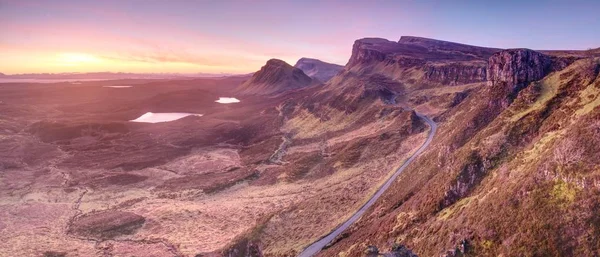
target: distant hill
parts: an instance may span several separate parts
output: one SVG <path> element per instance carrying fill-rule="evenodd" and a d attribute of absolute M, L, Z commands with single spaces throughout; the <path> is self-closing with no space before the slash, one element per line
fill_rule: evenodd
<path fill-rule="evenodd" d="M 253 94 L 262 95 L 280 93 L 289 90 L 297 89 L 309 86 L 313 83 L 313 79 L 307 75 L 300 69 L 292 66 L 284 61 L 276 59 L 271 59 L 257 72 L 253 74 L 254 75 L 237 89 L 244 94 Z"/>
<path fill-rule="evenodd" d="M 344 67 L 341 65 L 334 64 L 321 61 L 321 60 L 309 58 L 300 58 L 294 66 L 295 67 L 301 69 L 305 74 L 322 82 L 326 82 L 339 73 Z"/>

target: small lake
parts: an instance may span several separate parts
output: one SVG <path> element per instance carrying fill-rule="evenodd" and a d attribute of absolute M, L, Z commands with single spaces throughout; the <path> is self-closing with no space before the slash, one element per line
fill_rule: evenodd
<path fill-rule="evenodd" d="M 223 104 L 238 103 L 241 101 L 235 98 L 227 97 L 219 97 L 219 99 L 215 101 L 215 102 Z"/>
<path fill-rule="evenodd" d="M 148 112 L 134 120 L 131 120 L 131 122 L 155 123 L 163 122 L 167 122 L 176 120 L 189 116 L 203 116 L 202 114 L 188 113 L 156 113 Z"/>

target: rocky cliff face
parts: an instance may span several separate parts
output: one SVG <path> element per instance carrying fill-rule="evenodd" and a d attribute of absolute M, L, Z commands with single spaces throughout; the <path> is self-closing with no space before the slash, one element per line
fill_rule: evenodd
<path fill-rule="evenodd" d="M 363 38 L 365 39 L 356 40 L 353 45 L 352 52 L 350 59 L 346 66 L 351 67 L 362 64 L 368 64 L 374 62 L 380 62 L 384 61 L 388 57 L 387 54 L 393 50 L 396 45 L 394 42 L 385 39 L 377 38 Z"/>
<path fill-rule="evenodd" d="M 550 57 L 541 53 L 527 49 L 509 49 L 497 53 L 491 56 L 488 62 L 487 80 L 492 84 L 504 84 L 509 91 L 513 92 L 518 90 L 530 82 L 539 80 L 547 75 L 552 69 L 552 62 Z"/>
<path fill-rule="evenodd" d="M 316 59 L 306 58 L 300 58 L 294 66 L 295 67 L 301 69 L 304 73 L 312 78 L 320 81 L 321 82 L 326 82 L 330 80 L 334 76 L 340 72 L 343 68 L 343 66 L 335 64 L 324 62 L 320 60 Z"/>
<path fill-rule="evenodd" d="M 271 59 L 257 72 L 247 81 L 238 88 L 238 92 L 245 94 L 257 94 L 261 95 L 279 93 L 289 90 L 297 89 L 309 86 L 313 83 L 313 79 L 305 74 L 301 69 L 292 66 L 281 60 L 275 59 Z"/>
<path fill-rule="evenodd" d="M 489 58 L 487 70 L 487 78 L 489 87 L 495 101 L 505 108 L 516 98 L 518 93 L 530 83 L 542 79 L 552 72 L 561 70 L 570 65 L 582 57 L 566 56 L 552 56 L 544 54 L 540 52 L 528 49 L 507 49 L 493 55 Z"/>
<path fill-rule="evenodd" d="M 487 69 L 484 62 L 478 62 L 471 64 L 461 64 L 453 63 L 441 65 L 426 65 L 423 69 L 425 72 L 425 78 L 430 81 L 437 82 L 446 85 L 456 85 L 474 83 L 486 80 L 486 73 Z"/>
<path fill-rule="evenodd" d="M 354 43 L 351 57 L 346 68 L 359 74 L 380 73 L 409 85 L 429 86 L 450 85 L 459 85 L 486 81 L 487 59 L 500 49 L 479 47 L 424 38 L 412 37 L 403 37 L 397 42 L 376 38 L 367 38 L 358 40 Z"/>

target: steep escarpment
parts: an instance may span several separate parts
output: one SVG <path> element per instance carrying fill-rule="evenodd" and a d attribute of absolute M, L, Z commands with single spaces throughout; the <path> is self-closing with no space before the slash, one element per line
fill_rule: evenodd
<path fill-rule="evenodd" d="M 506 86 L 506 90 L 510 93 L 514 93 L 531 81 L 535 81 L 540 79 L 547 75 L 551 70 L 552 63 L 550 57 L 541 53 L 527 49 L 509 49 L 497 53 L 490 57 L 488 66 L 487 79 L 491 85 L 495 85 L 502 84 Z"/>
<path fill-rule="evenodd" d="M 450 63 L 448 64 L 427 64 L 422 68 L 424 72 L 423 78 L 429 81 L 436 82 L 445 85 L 457 85 L 481 82 L 486 75 L 486 67 L 481 65 L 480 63 L 471 63 L 473 64 L 465 63 L 461 64 L 457 63 Z"/>
<path fill-rule="evenodd" d="M 531 82 L 540 80 L 551 72 L 561 70 L 575 61 L 578 58 L 566 58 L 546 55 L 542 53 L 528 49 L 508 49 L 497 53 L 491 56 L 488 61 L 487 76 L 488 84 L 495 93 L 494 98 L 501 101 L 504 96 L 508 97 L 503 100 L 503 104 L 506 108 L 507 103 L 516 97 L 517 93 Z"/>
<path fill-rule="evenodd" d="M 377 38 L 363 38 L 354 42 L 352 49 L 352 53 L 350 59 L 346 65 L 347 67 L 351 67 L 362 64 L 367 64 L 384 61 L 388 58 L 388 54 L 395 52 L 399 47 L 396 43 L 385 39 Z"/>
<path fill-rule="evenodd" d="M 491 80 L 484 86 L 475 88 L 463 101 L 437 117 L 439 128 L 433 144 L 397 181 L 370 212 L 319 256 L 329 256 L 342 253 L 346 256 L 363 256 L 367 245 L 372 245 L 387 252 L 395 245 L 405 245 L 421 256 L 593 256 L 600 249 L 598 220 L 595 214 L 600 206 L 600 177 L 595 146 L 600 143 L 596 137 L 600 112 L 600 60 L 591 58 L 563 62 L 568 66 L 561 68 L 556 57 L 525 49 L 511 49 L 494 54 L 490 59 L 487 78 Z"/>
<path fill-rule="evenodd" d="M 387 76 L 405 84 L 410 88 L 417 87 L 421 88 L 448 85 L 459 85 L 486 81 L 487 58 L 501 49 L 478 47 L 430 39 L 414 37 L 403 37 L 397 42 L 376 38 L 368 38 L 357 40 L 354 44 L 351 57 L 346 67 L 350 71 L 362 74 L 369 74 L 376 73 Z"/>
<path fill-rule="evenodd" d="M 250 94 L 263 95 L 279 93 L 286 91 L 298 89 L 306 87 L 312 84 L 313 82 L 312 78 L 308 76 L 300 69 L 292 66 L 281 60 L 275 59 L 271 59 L 257 72 L 248 80 L 238 88 L 239 93 Z"/>
<path fill-rule="evenodd" d="M 339 73 L 344 67 L 336 64 L 324 62 L 320 60 L 316 59 L 308 58 L 300 58 L 294 66 L 295 67 L 301 69 L 304 73 L 312 78 L 316 79 L 319 81 L 324 83 L 328 81 L 333 77 Z"/>
<path fill-rule="evenodd" d="M 479 106 L 470 110 L 465 115 L 470 122 L 465 129 L 457 131 L 456 140 L 452 143 L 451 147 L 459 147 L 471 137 L 491 122 L 514 101 L 520 91 L 524 89 L 532 83 L 541 79 L 553 71 L 562 68 L 562 61 L 558 65 L 554 58 L 532 50 L 526 49 L 511 49 L 498 52 L 489 58 L 486 76 L 487 80 L 482 89 L 476 93 L 481 101 L 472 104 Z M 460 108 L 454 108 L 437 118 L 442 119 L 447 119 L 455 112 L 460 111 Z M 534 84 L 523 93 L 536 91 L 537 86 Z"/>
<path fill-rule="evenodd" d="M 535 98 L 540 96 L 542 90 L 540 81 L 557 67 L 551 57 L 545 55 L 538 52 L 526 49 L 509 49 L 495 54 L 490 58 L 488 68 L 488 82 L 485 88 L 479 94 L 480 100 L 471 100 L 473 107 L 467 117 L 471 122 L 465 129 L 456 131 L 450 147 L 457 148 L 468 144 L 468 140 L 490 126 L 497 130 L 502 121 L 502 113 L 522 108 L 535 102 Z M 465 152 L 466 160 L 464 166 L 456 168 L 460 170 L 459 175 L 455 178 L 450 190 L 445 193 L 444 199 L 439 204 L 439 208 L 444 208 L 453 204 L 458 200 L 468 195 L 471 191 L 483 178 L 486 171 L 497 167 L 498 160 L 507 156 L 511 147 L 518 147 L 528 144 L 532 138 L 532 133 L 540 127 L 529 127 L 525 128 L 518 126 L 506 131 L 508 135 L 490 137 L 490 141 L 510 139 L 510 141 L 496 142 L 493 149 L 488 149 L 483 153 L 476 151 Z M 552 109 L 540 112 L 535 116 L 527 117 L 528 121 L 534 120 L 545 119 Z M 461 110 L 458 108 L 449 112 Z"/>

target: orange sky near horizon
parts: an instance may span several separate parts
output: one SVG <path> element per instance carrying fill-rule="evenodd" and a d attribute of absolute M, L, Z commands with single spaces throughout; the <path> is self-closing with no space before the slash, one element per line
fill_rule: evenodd
<path fill-rule="evenodd" d="M 93 72 L 172 73 L 228 73 L 241 74 L 256 71 L 270 58 L 279 58 L 293 65 L 302 56 L 288 54 L 283 51 L 278 52 L 255 45 L 250 48 L 248 44 L 232 44 L 230 40 L 199 34 L 195 32 L 152 26 L 152 30 L 145 33 L 159 35 L 149 39 L 132 36 L 124 36 L 98 28 L 59 24 L 50 24 L 21 28 L 17 26 L 3 30 L 8 34 L 24 34 L 25 38 L 32 38 L 37 43 L 21 45 L 13 44 L 4 44 L 0 40 L 0 72 L 7 74 L 34 73 Z M 37 42 L 44 42 L 41 46 Z M 175 37 L 179 40 L 170 40 Z"/>
<path fill-rule="evenodd" d="M 35 52 L 37 53 L 15 51 L 8 54 L 0 54 L 0 59 L 4 60 L 0 64 L 0 71 L 5 74 L 38 73 L 91 72 L 101 72 L 105 71 L 112 72 L 153 73 L 229 73 L 238 74 L 247 73 L 255 70 L 265 63 L 261 61 L 245 63 L 243 67 L 238 64 L 234 66 L 220 65 L 204 65 L 200 63 L 194 63 L 183 61 L 147 61 L 131 59 L 123 59 L 115 58 L 83 52 Z M 238 61 L 236 60 L 229 60 L 232 62 Z"/>
<path fill-rule="evenodd" d="M 256 71 L 271 58 L 281 59 L 293 65 L 301 57 L 318 57 L 326 61 L 344 64 L 349 56 L 353 40 L 345 40 L 344 49 L 337 47 L 341 41 L 331 40 L 320 47 L 314 47 L 319 38 L 310 38 L 305 42 L 295 42 L 286 35 L 294 34 L 292 30 L 281 33 L 275 29 L 258 26 L 248 30 L 247 25 L 235 25 L 244 20 L 213 26 L 215 22 L 199 20 L 192 10 L 206 10 L 198 6 L 189 6 L 184 1 L 173 9 L 174 14 L 166 13 L 162 3 L 148 3 L 148 10 L 141 11 L 145 6 L 126 6 L 135 2 L 124 2 L 62 1 L 45 2 L 41 1 L 0 1 L 0 72 L 6 74 L 82 72 L 182 73 L 226 73 L 243 74 Z M 234 15 L 245 10 L 236 6 L 233 10 L 228 7 L 219 12 L 234 12 L 227 15 Z M 260 23 L 271 22 L 258 20 L 255 16 L 245 18 Z M 249 38 L 246 33 L 256 33 L 256 37 Z"/>

